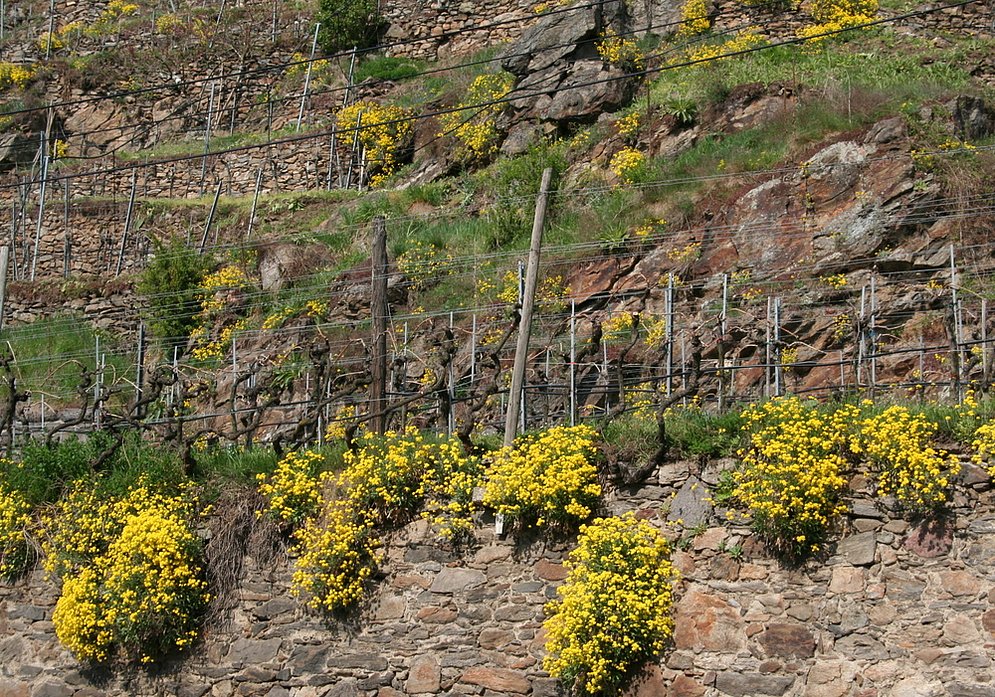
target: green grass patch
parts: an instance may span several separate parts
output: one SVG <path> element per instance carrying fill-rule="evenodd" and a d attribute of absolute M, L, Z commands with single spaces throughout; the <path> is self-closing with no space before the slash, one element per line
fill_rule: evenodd
<path fill-rule="evenodd" d="M 115 402 L 126 402 L 133 393 L 127 382 L 134 377 L 134 360 L 131 347 L 123 348 L 115 338 L 94 331 L 88 322 L 74 315 L 59 315 L 37 320 L 30 324 L 7 327 L 0 334 L 0 340 L 6 343 L 14 359 L 14 368 L 20 390 L 31 390 L 36 401 L 42 394 L 51 405 L 75 401 L 82 368 L 94 371 L 96 366 L 96 351 L 98 336 L 101 354 L 105 356 L 103 384 L 121 389 L 115 395 Z"/>

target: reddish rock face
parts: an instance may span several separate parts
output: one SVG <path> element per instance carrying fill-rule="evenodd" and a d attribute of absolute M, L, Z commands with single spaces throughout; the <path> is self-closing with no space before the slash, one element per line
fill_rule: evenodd
<path fill-rule="evenodd" d="M 953 527 L 941 521 L 925 521 L 911 530 L 903 545 L 906 549 L 923 558 L 933 558 L 943 556 L 949 553 L 953 540 Z"/>
<path fill-rule="evenodd" d="M 806 658 L 814 655 L 816 643 L 810 631 L 801 625 L 791 624 L 770 624 L 767 629 L 760 634 L 759 641 L 769 656 Z"/>
<path fill-rule="evenodd" d="M 483 667 L 474 667 L 464 671 L 461 682 L 474 685 L 501 692 L 510 692 L 520 694 L 526 694 L 530 689 L 530 683 L 521 673 L 512 670 Z"/>
<path fill-rule="evenodd" d="M 746 639 L 743 620 L 740 615 L 739 610 L 714 593 L 703 592 L 692 586 L 677 605 L 674 640 L 676 648 L 683 649 L 721 651 L 734 651 L 745 647 Z"/>

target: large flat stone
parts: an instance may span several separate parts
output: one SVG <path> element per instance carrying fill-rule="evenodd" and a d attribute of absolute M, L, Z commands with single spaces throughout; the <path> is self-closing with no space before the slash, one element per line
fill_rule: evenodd
<path fill-rule="evenodd" d="M 242 664 L 254 664 L 269 663 L 275 659 L 281 646 L 282 640 L 277 638 L 263 640 L 240 638 L 232 643 L 225 659 L 233 663 L 238 662 Z"/>
<path fill-rule="evenodd" d="M 744 673 L 729 671 L 722 671 L 716 677 L 715 687 L 721 692 L 736 697 L 752 697 L 756 695 L 771 695 L 777 697 L 786 693 L 791 687 L 796 679 L 792 676 L 774 675 L 766 675 L 758 673 Z"/>
<path fill-rule="evenodd" d="M 509 692 L 519 694 L 525 694 L 529 691 L 531 686 L 529 682 L 520 672 L 506 669 L 478 666 L 467 669 L 460 678 L 460 682 L 473 685 L 477 685 L 486 689 L 502 692 Z"/>
<path fill-rule="evenodd" d="M 710 592 L 704 592 L 697 587 L 691 587 L 677 605 L 674 638 L 675 646 L 679 649 L 685 649 L 734 652 L 745 647 L 746 639 L 743 620 L 738 609 L 720 597 Z"/>
<path fill-rule="evenodd" d="M 450 594 L 481 586 L 486 582 L 486 575 L 482 572 L 477 570 L 454 567 L 444 567 L 436 576 L 430 587 L 430 592 L 442 594 Z"/>
<path fill-rule="evenodd" d="M 845 537 L 838 545 L 837 553 L 842 556 L 853 566 L 868 566 L 874 563 L 876 548 L 875 532 L 870 531 Z"/>
<path fill-rule="evenodd" d="M 430 655 L 426 655 L 414 658 L 409 668 L 409 672 L 405 687 L 406 692 L 410 694 L 427 693 L 436 694 L 440 689 L 441 673 L 439 664 L 435 657 Z"/>

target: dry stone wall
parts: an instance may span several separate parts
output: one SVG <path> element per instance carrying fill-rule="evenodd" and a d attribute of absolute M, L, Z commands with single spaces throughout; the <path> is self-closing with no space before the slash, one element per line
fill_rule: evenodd
<path fill-rule="evenodd" d="M 851 482 L 854 498 L 840 541 L 823 559 L 793 569 L 770 559 L 745 528 L 730 522 L 708 500 L 708 486 L 728 463 L 671 462 L 646 483 L 617 491 L 608 504 L 612 512 L 632 511 L 653 522 L 679 518 L 699 535 L 686 534 L 676 543 L 675 562 L 681 571 L 673 646 L 639 676 L 628 697 L 668 696 L 697 697 L 784 695 L 815 697 L 983 697 L 995 694 L 995 504 L 987 475 L 967 465 L 949 518 L 919 525 L 892 514 L 867 497 L 867 482 L 858 476 Z M 444 549 L 421 521 L 405 528 L 389 545 L 383 574 L 362 614 L 347 623 L 327 622 L 304 612 L 289 594 L 290 562 L 265 563 L 249 557 L 234 609 L 226 623 L 212 625 L 193 656 L 152 672 L 132 671 L 104 674 L 82 668 L 54 639 L 51 616 L 56 590 L 37 573 L 14 585 L 0 587 L 0 695 L 31 697 L 113 695 L 267 695 L 271 697 L 396 697 L 426 694 L 547 697 L 565 693 L 541 670 L 543 606 L 566 576 L 562 563 L 569 541 L 497 539 L 486 525 L 479 532 L 480 547 L 462 557 Z"/>

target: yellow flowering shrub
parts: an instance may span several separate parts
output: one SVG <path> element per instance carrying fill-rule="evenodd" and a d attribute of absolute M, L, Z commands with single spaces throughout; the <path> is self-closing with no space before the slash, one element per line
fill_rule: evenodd
<path fill-rule="evenodd" d="M 818 550 L 834 518 L 847 510 L 842 498 L 845 485 L 847 425 L 853 420 L 855 408 L 842 407 L 827 416 L 795 397 L 786 397 L 747 407 L 743 413 L 743 428 L 749 435 L 749 446 L 740 451 L 741 465 L 734 473 L 735 487 L 733 495 L 749 509 L 754 530 L 773 550 L 789 557 L 801 557 Z"/>
<path fill-rule="evenodd" d="M 901 505 L 914 512 L 927 512 L 943 505 L 947 500 L 950 481 L 961 470 L 957 457 L 930 446 L 937 429 L 922 413 L 912 413 L 906 406 L 894 405 L 877 415 L 861 420 L 851 441 L 851 450 L 865 460 L 876 472 L 877 493 L 882 496 L 894 496 Z"/>
<path fill-rule="evenodd" d="M 982 425 L 976 429 L 972 443 L 972 447 L 973 451 L 971 459 L 977 465 L 986 467 L 990 477 L 995 477 L 995 420 Z"/>
<path fill-rule="evenodd" d="M 31 506 L 20 492 L 0 480 L 0 578 L 10 578 L 21 572 L 30 558 L 26 535 L 26 530 L 30 523 Z"/>
<path fill-rule="evenodd" d="M 189 523 L 194 504 L 186 493 L 168 496 L 141 484 L 132 487 L 124 497 L 108 500 L 78 485 L 45 518 L 50 538 L 45 542 L 46 570 L 63 578 L 62 592 L 52 615 L 57 637 L 78 659 L 99 662 L 107 661 L 119 653 L 147 663 L 172 650 L 188 648 L 197 636 L 197 623 L 208 596 L 200 564 L 200 542 Z"/>
<path fill-rule="evenodd" d="M 271 475 L 258 474 L 259 490 L 267 502 L 267 513 L 281 522 L 300 523 L 315 513 L 320 499 L 318 470 L 324 459 L 322 455 L 312 450 L 305 450 L 289 453 L 280 460 Z"/>
<path fill-rule="evenodd" d="M 397 257 L 397 266 L 407 279 L 413 289 L 424 290 L 443 278 L 452 274 L 454 269 L 454 257 L 452 253 L 433 244 L 417 240 L 413 245 Z"/>
<path fill-rule="evenodd" d="M 10 87 L 25 88 L 35 76 L 35 72 L 33 68 L 29 66 L 24 66 L 8 62 L 0 62 L 0 89 L 6 89 Z"/>
<path fill-rule="evenodd" d="M 622 688 L 625 680 L 639 664 L 661 652 L 673 632 L 673 586 L 677 573 L 671 565 L 669 545 L 657 529 L 630 513 L 620 518 L 600 518 L 581 528 L 578 546 L 564 563 L 569 572 L 566 581 L 557 591 L 559 599 L 546 605 L 546 656 L 542 665 L 550 674 L 571 683 L 573 694 L 614 694 Z"/>
<path fill-rule="evenodd" d="M 398 170 L 402 162 L 403 154 L 409 145 L 413 133 L 412 116 L 410 112 L 398 106 L 379 104 L 371 100 L 360 100 L 341 109 L 336 116 L 336 128 L 345 132 L 346 140 L 350 140 L 358 127 L 358 141 L 365 149 L 371 186 L 378 186 Z"/>
<path fill-rule="evenodd" d="M 616 120 L 616 126 L 618 133 L 626 139 L 634 139 L 638 134 L 641 123 L 641 114 L 637 111 L 632 111 L 631 113 Z"/>
<path fill-rule="evenodd" d="M 630 38 L 624 38 L 612 31 L 607 31 L 595 45 L 597 51 L 602 60 L 609 64 L 616 65 L 628 70 L 642 70 L 645 66 L 645 54 L 636 42 Z"/>
<path fill-rule="evenodd" d="M 513 446 L 493 453 L 485 474 L 487 482 L 483 502 L 500 513 L 528 524 L 533 521 L 539 526 L 577 523 L 590 516 L 598 502 L 601 492 L 595 460 L 596 452 L 596 433 L 589 425 L 557 426 L 541 432 L 520 437 Z"/>
<path fill-rule="evenodd" d="M 624 341 L 628 339 L 635 324 L 635 316 L 629 312 L 622 312 L 611 316 L 606 321 L 602 323 L 603 336 L 603 340 L 607 342 Z"/>
<path fill-rule="evenodd" d="M 748 50 L 765 44 L 766 40 L 757 27 L 750 27 L 722 43 L 696 45 L 688 48 L 686 52 L 686 60 L 698 62 L 703 65 L 711 65 L 714 60 L 724 56 Z"/>
<path fill-rule="evenodd" d="M 480 483 L 480 464 L 478 459 L 465 456 L 458 441 L 451 438 L 429 439 L 413 428 L 400 433 L 389 432 L 383 436 L 371 433 L 364 434 L 356 450 L 346 452 L 343 457 L 345 467 L 340 474 L 324 473 L 318 484 L 317 515 L 310 518 L 295 534 L 298 561 L 291 588 L 292 593 L 304 598 L 311 609 L 332 612 L 347 609 L 362 597 L 366 582 L 378 566 L 377 551 L 382 544 L 377 529 L 402 524 L 425 503 L 427 516 L 446 536 L 453 538 L 471 528 L 472 489 Z"/>
<path fill-rule="evenodd" d="M 677 32 L 677 38 L 683 40 L 697 36 L 709 30 L 711 26 L 706 5 L 705 0 L 686 0 L 681 10 L 681 25 Z"/>
<path fill-rule="evenodd" d="M 248 276 L 241 266 L 231 263 L 206 276 L 200 285 L 201 307 L 195 318 L 197 325 L 189 334 L 193 342 L 192 356 L 198 360 L 220 359 L 231 345 L 235 333 L 248 327 L 248 321 L 231 316 L 232 296 L 250 287 Z"/>
<path fill-rule="evenodd" d="M 440 136 L 451 133 L 460 145 L 460 156 L 463 160 L 472 161 L 484 160 L 492 156 L 497 150 L 500 134 L 497 124 L 497 117 L 504 111 L 506 104 L 501 102 L 510 92 L 514 83 L 514 78 L 509 72 L 479 75 L 469 86 L 466 97 L 462 100 L 455 111 L 440 116 L 440 121 L 443 131 Z"/>
<path fill-rule="evenodd" d="M 872 21 L 876 18 L 878 10 L 878 0 L 813 0 L 807 7 L 815 23 L 798 31 L 798 37 L 803 38 L 818 37 L 809 40 L 820 41 L 823 37 L 817 36 L 827 32 L 838 31 L 865 24 Z"/>
<path fill-rule="evenodd" d="M 625 147 L 616 153 L 611 159 L 609 163 L 609 168 L 623 183 L 630 184 L 634 182 L 635 176 L 643 166 L 645 164 L 646 158 L 644 154 L 635 148 Z"/>

